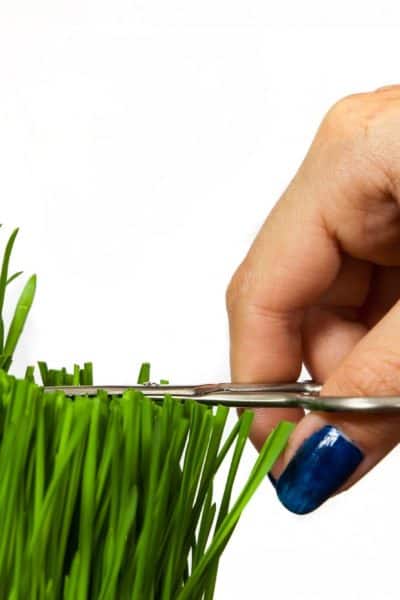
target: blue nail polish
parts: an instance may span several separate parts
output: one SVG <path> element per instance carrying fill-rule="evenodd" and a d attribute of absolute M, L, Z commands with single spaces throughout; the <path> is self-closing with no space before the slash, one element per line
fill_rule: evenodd
<path fill-rule="evenodd" d="M 270 481 L 274 488 L 276 488 L 276 480 L 272 474 L 270 473 L 267 474 Z"/>
<path fill-rule="evenodd" d="M 364 456 L 360 449 L 345 436 L 340 430 L 333 426 L 328 425 L 317 431 L 304 441 L 278 480 L 276 486 L 277 495 L 284 506 L 289 510 L 297 514 L 306 514 L 317 508 L 335 492 L 350 476 L 361 462 Z"/>

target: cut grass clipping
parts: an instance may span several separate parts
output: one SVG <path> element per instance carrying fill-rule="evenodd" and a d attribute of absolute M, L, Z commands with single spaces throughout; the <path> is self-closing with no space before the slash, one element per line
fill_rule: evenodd
<path fill-rule="evenodd" d="M 213 599 L 219 559 L 233 532 L 245 506 L 284 448 L 294 425 L 283 422 L 272 432 L 257 458 L 243 490 L 232 502 L 234 481 L 249 433 L 253 414 L 246 410 L 227 433 L 228 408 L 222 406 L 211 408 L 191 400 L 181 401 L 167 395 L 160 403 L 132 390 L 117 398 L 100 391 L 95 397 L 68 397 L 62 392 L 47 393 L 34 382 L 34 367 L 27 367 L 25 379 L 16 379 L 2 367 L 0 379 L 0 599 L 11 600 L 207 600 Z M 39 366 L 43 385 L 76 385 L 93 383 L 92 366 L 87 362 L 82 369 L 76 364 L 73 371 L 49 369 L 42 361 Z M 218 502 L 214 498 L 214 478 L 224 463 L 228 463 L 224 490 Z M 20 335 L 29 309 L 18 315 L 15 329 Z M 143 364 L 138 383 L 150 380 L 149 364 Z M 24 306 L 29 307 L 33 298 L 32 288 Z M 8 352 L 6 367 L 11 364 L 12 353 Z"/>
<path fill-rule="evenodd" d="M 4 251 L 2 264 L 0 274 L 0 368 L 7 372 L 11 365 L 13 359 L 13 355 L 20 337 L 33 302 L 36 288 L 36 275 L 31 276 L 25 285 L 18 300 L 8 331 L 6 336 L 3 316 L 5 296 L 8 285 L 20 276 L 22 272 L 17 272 L 9 276 L 9 269 L 10 258 L 18 232 L 16 228 L 12 233 L 8 241 Z"/>

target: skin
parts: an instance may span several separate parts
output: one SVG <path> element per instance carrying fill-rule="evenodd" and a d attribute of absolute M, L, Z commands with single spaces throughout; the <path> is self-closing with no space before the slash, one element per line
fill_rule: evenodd
<path fill-rule="evenodd" d="M 236 382 L 276 382 L 297 380 L 304 362 L 314 380 L 323 383 L 322 395 L 399 395 L 400 388 L 400 84 L 365 93 L 355 94 L 338 101 L 327 113 L 300 168 L 268 216 L 246 256 L 231 279 L 226 296 L 230 330 L 232 380 Z M 256 409 L 251 439 L 258 450 L 276 423 L 283 419 L 298 422 L 286 451 L 274 468 L 273 475 L 278 477 L 304 439 L 326 424 L 337 425 L 366 454 L 364 459 L 341 491 L 350 487 L 379 462 L 400 440 L 400 415 L 335 413 L 314 412 L 305 416 L 301 409 Z"/>

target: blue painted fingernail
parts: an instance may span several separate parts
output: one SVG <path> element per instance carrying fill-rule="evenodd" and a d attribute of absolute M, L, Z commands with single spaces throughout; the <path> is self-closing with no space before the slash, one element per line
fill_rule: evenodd
<path fill-rule="evenodd" d="M 268 477 L 270 481 L 274 488 L 276 488 L 276 480 L 272 474 L 270 473 L 268 473 Z"/>
<path fill-rule="evenodd" d="M 277 495 L 284 506 L 289 510 L 297 514 L 306 514 L 317 508 L 335 492 L 350 476 L 361 462 L 364 456 L 360 449 L 343 434 L 340 430 L 333 426 L 328 425 L 317 431 L 304 441 L 277 481 L 276 487 Z"/>

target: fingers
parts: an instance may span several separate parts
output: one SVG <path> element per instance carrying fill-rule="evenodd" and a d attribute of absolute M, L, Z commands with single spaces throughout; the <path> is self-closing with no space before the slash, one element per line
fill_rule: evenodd
<path fill-rule="evenodd" d="M 300 200 L 301 191 L 290 190 L 271 213 L 247 257 L 233 278 L 227 293 L 227 303 L 230 327 L 232 377 L 234 381 L 244 382 L 271 381 L 290 381 L 298 378 L 302 363 L 302 349 L 301 328 L 304 316 L 304 306 L 310 303 L 327 288 L 335 277 L 340 265 L 340 259 L 337 247 L 320 222 L 318 212 L 311 209 L 311 201 L 300 213 L 295 206 Z M 303 416 L 303 410 L 282 410 L 256 411 L 252 432 L 252 439 L 258 449 L 266 436 L 279 420 L 286 419 L 296 421 Z M 320 249 L 316 256 L 314 248 Z"/>
<path fill-rule="evenodd" d="M 372 280 L 373 268 L 370 263 L 353 259 L 349 257 L 343 257 L 340 273 L 329 289 L 320 298 L 317 306 L 313 306 L 306 311 L 302 330 L 303 350 L 303 360 L 308 370 L 316 381 L 323 382 L 336 368 L 348 353 L 369 329 L 360 316 L 370 295 L 370 287 Z"/>
<path fill-rule="evenodd" d="M 400 414 L 367 415 L 348 413 L 334 413 L 312 412 L 302 419 L 294 431 L 280 467 L 276 488 L 280 500 L 292 512 L 303 514 L 310 512 L 319 506 L 333 494 L 348 488 L 361 478 L 385 456 L 400 440 Z M 398 302 L 376 326 L 360 340 L 344 360 L 326 381 L 322 389 L 322 395 L 398 395 L 400 391 L 400 302 Z"/>
<path fill-rule="evenodd" d="M 314 380 L 322 383 L 333 372 L 358 342 L 368 331 L 364 324 L 357 320 L 352 320 L 347 310 L 319 307 L 314 307 L 307 311 L 303 328 L 303 339 L 304 361 Z"/>
<path fill-rule="evenodd" d="M 388 195 L 391 182 L 387 175 L 390 167 L 384 169 L 376 156 L 376 142 L 369 144 L 364 133 L 366 125 L 375 132 L 375 122 L 371 114 L 380 114 L 378 103 L 367 95 L 360 95 L 341 102 L 328 113 L 301 167 L 286 191 L 265 222 L 245 259 L 234 276 L 228 289 L 227 304 L 230 325 L 232 378 L 237 381 L 279 381 L 295 379 L 300 371 L 303 354 L 301 333 L 306 309 L 311 306 L 329 289 L 341 270 L 343 262 L 343 247 L 357 259 L 368 260 L 375 259 L 390 263 L 397 252 L 400 265 L 400 248 L 392 250 L 394 228 L 400 218 L 398 209 Z M 297 419 L 302 415 L 299 411 L 286 414 L 272 411 L 268 413 L 257 413 L 253 430 L 253 440 L 258 447 L 271 427 L 284 416 Z M 375 141 L 375 133 L 369 137 Z"/>
<path fill-rule="evenodd" d="M 372 265 L 367 263 L 357 264 L 354 260 L 344 259 L 345 266 L 342 270 L 342 276 L 338 278 L 317 305 L 307 310 L 304 320 L 302 335 L 303 343 L 303 360 L 314 379 L 321 382 L 325 381 L 357 343 L 392 307 L 400 297 L 400 269 L 396 267 L 375 267 L 372 272 Z"/>
<path fill-rule="evenodd" d="M 394 305 L 400 297 L 400 267 L 380 267 L 375 269 L 372 279 L 370 289 L 367 300 L 363 309 L 362 319 L 369 328 L 375 325 Z"/>
<path fill-rule="evenodd" d="M 295 380 L 299 375 L 303 359 L 311 363 L 322 379 L 331 373 L 366 332 L 348 313 L 359 308 L 369 290 L 360 264 L 367 261 L 378 265 L 393 266 L 400 265 L 398 186 L 400 179 L 400 88 L 352 96 L 338 103 L 328 112 L 301 167 L 262 227 L 245 259 L 236 272 L 228 288 L 227 297 L 231 345 L 231 368 L 233 380 L 243 382 Z M 343 285 L 340 305 L 314 316 L 325 329 L 325 335 L 317 342 L 320 352 L 313 352 L 312 347 L 304 343 L 303 331 L 312 329 L 311 311 L 334 287 L 344 267 L 346 255 L 358 261 L 357 272 L 350 285 Z M 252 433 L 253 442 L 259 448 L 274 425 L 283 418 L 298 422 L 304 414 L 299 410 L 282 411 L 275 409 L 256 411 Z M 359 299 L 355 307 L 353 303 L 354 290 Z"/>
<path fill-rule="evenodd" d="M 327 114 L 296 177 L 297 183 L 303 190 L 303 197 L 315 197 L 325 225 L 341 250 L 352 257 L 387 266 L 400 264 L 400 247 L 398 243 L 398 235 L 400 224 L 399 202 L 400 164 L 400 85 L 394 92 L 381 91 L 350 96 L 337 103 Z"/>

